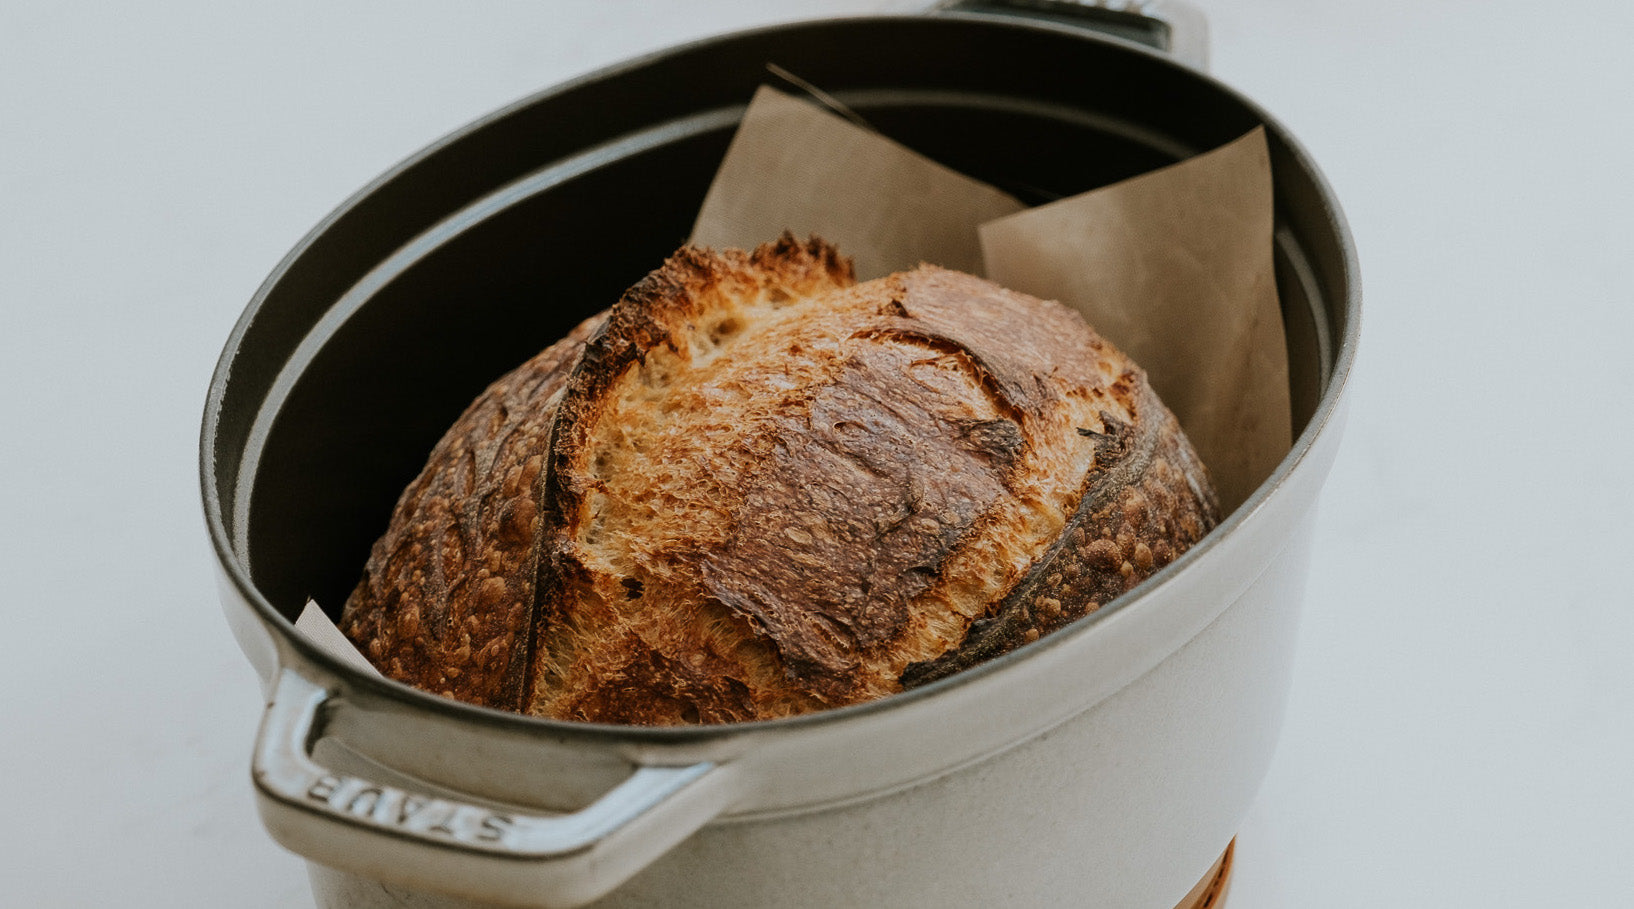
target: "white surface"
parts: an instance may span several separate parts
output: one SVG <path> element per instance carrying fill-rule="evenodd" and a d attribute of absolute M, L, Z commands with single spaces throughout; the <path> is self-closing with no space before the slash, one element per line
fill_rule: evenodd
<path fill-rule="evenodd" d="M 1634 57 L 1634 8 L 1608 0 L 1574 4 L 1203 1 L 1213 27 L 1213 71 L 1286 121 L 1322 165 L 1344 203 L 1362 253 L 1367 325 L 1347 440 L 1323 503 L 1295 686 L 1282 746 L 1242 837 L 1230 908 L 1628 905 L 1634 898 L 1634 659 L 1634 596 L 1625 580 L 1634 487 L 1625 463 L 1634 319 Z M 0 461 L 0 573 L 5 588 L 5 655 L 0 667 L 0 794 L 6 801 L 0 864 L 8 905 L 302 908 L 310 904 L 301 863 L 268 841 L 255 818 L 246 767 L 260 695 L 219 614 L 196 490 L 196 429 L 210 370 L 232 324 L 262 278 L 312 224 L 376 173 L 448 130 L 531 91 L 640 51 L 752 23 L 831 12 L 917 8 L 918 2 L 584 2 L 488 4 L 185 5 L 90 9 L 12 0 L 0 8 Z"/>

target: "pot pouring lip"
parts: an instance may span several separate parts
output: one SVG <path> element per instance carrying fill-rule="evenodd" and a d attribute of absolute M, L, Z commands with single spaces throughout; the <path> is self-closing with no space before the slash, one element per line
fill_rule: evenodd
<path fill-rule="evenodd" d="M 231 331 L 208 387 L 200 438 L 200 480 L 206 524 L 219 567 L 248 608 L 277 641 L 282 660 L 295 660 L 373 698 L 498 731 L 661 748 L 693 746 L 725 739 L 818 729 L 900 710 L 988 680 L 1022 660 L 1073 643 L 1112 617 L 1152 599 L 1152 594 L 1203 559 L 1254 516 L 1302 464 L 1315 443 L 1339 414 L 1357 351 L 1360 332 L 1359 266 L 1353 238 L 1329 184 L 1310 156 L 1285 127 L 1261 107 L 1208 74 L 1176 63 L 1162 52 L 1131 41 L 1094 34 L 1082 28 L 1048 21 L 1031 21 L 943 11 L 934 15 L 862 16 L 777 23 L 694 40 L 625 60 L 536 92 L 474 120 L 432 142 L 366 184 L 323 218 L 284 256 L 258 288 Z M 1115 45 L 1119 50 L 1158 59 L 1255 115 L 1313 187 L 1321 226 L 1329 232 L 1341 258 L 1336 274 L 1344 300 L 1332 310 L 1342 313 L 1342 330 L 1325 355 L 1323 385 L 1314 411 L 1280 464 L 1252 495 L 1198 543 L 1130 591 L 1065 628 L 1028 645 L 948 677 L 881 699 L 780 719 L 700 726 L 644 727 L 544 719 L 456 701 L 390 679 L 361 672 L 312 644 L 259 591 L 234 546 L 218 485 L 216 449 L 227 391 L 248 330 L 262 313 L 270 295 L 299 260 L 323 240 L 335 223 L 410 168 L 521 110 L 677 56 L 705 52 L 722 45 L 819 27 L 861 28 L 934 22 L 994 29 L 1044 31 Z M 1325 296 L 1319 292 L 1310 298 L 1316 307 Z M 1325 312 L 1318 312 L 1319 322 L 1331 323 Z"/>

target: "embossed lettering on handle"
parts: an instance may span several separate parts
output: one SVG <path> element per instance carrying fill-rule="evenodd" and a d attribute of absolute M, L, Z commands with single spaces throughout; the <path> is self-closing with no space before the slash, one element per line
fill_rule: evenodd
<path fill-rule="evenodd" d="M 331 810 L 383 826 L 398 828 L 406 832 L 447 838 L 453 841 L 469 844 L 491 843 L 513 848 L 517 824 L 516 816 L 490 811 L 473 805 L 456 803 L 439 798 L 418 796 L 396 788 L 341 774 L 322 774 L 306 790 L 307 798 L 325 805 Z"/>
<path fill-rule="evenodd" d="M 719 813 L 729 799 L 728 777 L 721 766 L 708 762 L 672 767 L 638 767 L 626 780 L 581 811 L 558 815 L 504 809 L 412 791 L 321 766 L 310 754 L 330 691 L 288 668 L 278 680 L 257 741 L 252 768 L 264 820 L 275 838 L 295 852 L 335 867 L 446 892 L 561 907 L 581 905 L 617 885 Z"/>

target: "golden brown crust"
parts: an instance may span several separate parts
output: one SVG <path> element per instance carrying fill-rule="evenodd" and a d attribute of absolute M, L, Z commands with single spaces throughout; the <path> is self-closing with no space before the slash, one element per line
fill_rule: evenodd
<path fill-rule="evenodd" d="M 541 529 L 537 595 L 527 687 L 532 696 L 529 712 L 605 722 L 642 723 L 677 722 L 683 718 L 652 713 L 661 705 L 684 702 L 683 711 L 703 713 L 704 688 L 731 689 L 731 676 L 700 677 L 694 685 L 672 680 L 672 687 L 694 689 L 690 698 L 665 697 L 661 679 L 675 679 L 676 667 L 693 668 L 719 659 L 683 639 L 656 646 L 653 639 L 663 622 L 650 622 L 646 635 L 629 630 L 621 612 L 644 579 L 636 575 L 619 575 L 616 590 L 604 591 L 613 579 L 593 565 L 586 541 L 600 517 L 590 507 L 590 496 L 607 487 L 598 464 L 597 430 L 618 420 L 620 385 L 652 385 L 692 363 L 696 345 L 746 304 L 774 305 L 813 297 L 852 284 L 851 264 L 820 239 L 801 243 L 788 234 L 750 253 L 684 247 L 624 295 L 609 312 L 605 328 L 592 339 L 568 381 L 551 440 L 542 492 L 545 521 Z"/>
<path fill-rule="evenodd" d="M 545 448 L 568 364 L 576 360 L 603 317 L 582 322 L 573 332 L 488 388 L 462 415 L 434 449 L 425 468 L 401 496 L 386 534 L 375 544 L 361 580 L 345 605 L 340 626 L 384 674 L 418 687 L 469 702 L 520 710 L 526 669 L 525 641 L 533 609 L 539 490 Z"/>
<path fill-rule="evenodd" d="M 897 640 L 908 627 L 911 600 L 933 583 L 948 556 L 1005 490 L 1001 477 L 1012 468 L 1022 441 L 1016 425 L 1004 419 L 972 420 L 944 410 L 911 379 L 908 360 L 921 351 L 896 345 L 868 344 L 848 353 L 830 384 L 814 390 L 805 408 L 776 418 L 776 442 L 763 466 L 753 476 L 726 544 L 703 553 L 700 564 L 705 592 L 750 620 L 774 646 L 790 680 L 825 702 L 849 701 L 861 655 Z"/>
<path fill-rule="evenodd" d="M 626 294 L 608 313 L 492 387 L 451 431 L 402 501 L 347 609 L 342 627 L 388 675 L 463 699 L 560 718 L 648 725 L 772 718 L 874 698 L 949 674 L 1035 639 L 1105 603 L 1177 556 L 1218 520 L 1205 471 L 1138 369 L 1067 309 L 931 266 L 852 287 L 849 266 L 826 243 L 785 238 L 749 253 L 685 248 Z"/>
<path fill-rule="evenodd" d="M 1218 501 L 1194 453 L 1174 419 L 1148 387 L 1141 387 L 1140 426 L 1104 416 L 1105 432 L 1079 430 L 1097 444 L 1095 467 L 1086 478 L 1079 506 L 1066 528 L 1014 589 L 973 623 L 960 645 L 934 659 L 910 664 L 900 678 L 905 689 L 943 678 L 1034 641 L 1094 611 L 1174 560 L 1217 523 Z"/>

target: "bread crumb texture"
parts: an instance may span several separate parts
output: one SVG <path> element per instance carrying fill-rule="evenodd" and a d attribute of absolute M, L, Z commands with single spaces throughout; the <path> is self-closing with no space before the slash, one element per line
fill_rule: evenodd
<path fill-rule="evenodd" d="M 697 724 L 769 719 L 870 700 L 943 677 L 1026 644 L 1102 606 L 1178 556 L 1219 520 L 1206 470 L 1137 367 L 1067 308 L 932 265 L 856 285 L 848 262 L 822 240 L 785 237 L 750 252 L 684 247 L 602 313 L 486 390 L 447 433 L 401 499 L 342 615 L 342 629 L 387 676 L 464 701 L 560 719 L 626 724 Z"/>

